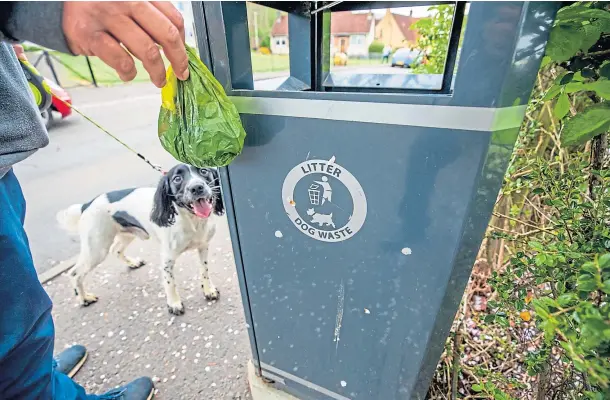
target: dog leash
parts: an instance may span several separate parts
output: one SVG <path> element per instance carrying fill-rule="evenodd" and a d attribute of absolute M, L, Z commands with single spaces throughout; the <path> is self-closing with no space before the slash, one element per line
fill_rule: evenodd
<path fill-rule="evenodd" d="M 37 69 L 26 60 L 18 57 L 21 66 L 24 72 L 26 78 L 29 84 L 39 109 L 44 109 L 49 107 L 53 97 L 50 87 L 44 82 L 44 79 Z M 123 146 L 129 151 L 133 153 L 155 170 L 165 176 L 166 173 L 161 167 L 151 162 L 142 154 L 133 149 L 132 148 L 92 119 L 79 110 L 71 104 L 58 97 L 55 97 L 61 102 L 80 115 Z M 49 95 L 44 97 L 43 92 Z"/>
<path fill-rule="evenodd" d="M 81 116 L 119 143 L 146 163 L 156 171 L 164 175 L 167 173 L 158 165 L 154 164 L 150 161 L 142 154 L 138 152 L 114 135 L 107 130 L 95 121 L 86 115 L 71 104 L 58 97 L 55 97 L 65 105 L 69 107 Z"/>
<path fill-rule="evenodd" d="M 45 82 L 38 70 L 26 60 L 19 58 L 19 61 L 32 91 L 39 107 L 48 108 L 51 102 L 53 95 L 49 86 Z M 95 126 L 119 143 L 146 163 L 156 171 L 163 175 L 167 174 L 161 167 L 151 162 L 142 154 L 136 151 L 129 146 L 92 119 L 83 113 L 71 104 L 58 97 L 55 97 L 61 102 L 93 124 Z M 46 101 L 46 106 L 39 103 L 43 102 L 43 92 L 49 95 Z"/>

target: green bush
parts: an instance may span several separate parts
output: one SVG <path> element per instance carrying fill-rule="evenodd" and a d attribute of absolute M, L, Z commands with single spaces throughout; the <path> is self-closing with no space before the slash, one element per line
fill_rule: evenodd
<path fill-rule="evenodd" d="M 369 46 L 369 50 L 368 48 L 369 53 L 381 53 L 383 52 L 384 44 L 381 42 L 377 41 L 373 41 Z"/>
<path fill-rule="evenodd" d="M 270 48 L 270 36 L 267 36 L 263 38 L 260 43 L 260 47 L 265 47 Z"/>
<path fill-rule="evenodd" d="M 610 3 L 600 2 L 574 2 L 557 13 L 531 99 L 489 226 L 486 239 L 478 255 L 461 316 L 455 325 L 451 354 L 448 346 L 438 367 L 428 399 L 452 398 L 509 399 L 610 400 L 610 207 L 610 136 Z M 441 4 L 434 16 L 417 21 L 420 48 L 432 48 L 430 62 L 421 69 L 428 73 L 442 72 L 453 11 Z M 506 149 L 505 132 L 497 131 L 491 141 L 489 156 L 493 160 Z M 481 308 L 472 299 L 476 296 L 486 296 Z M 514 376 L 514 370 L 524 371 Z"/>
<path fill-rule="evenodd" d="M 538 398 L 571 398 L 610 399 L 610 253 L 610 190 L 610 170 L 606 161 L 610 126 L 609 88 L 610 64 L 606 57 L 609 51 L 610 9 L 605 2 L 577 2 L 560 10 L 557 14 L 537 80 L 538 84 L 530 103 L 513 159 L 505 179 L 501 197 L 492 221 L 490 239 L 500 240 L 506 253 L 495 262 L 502 267 L 492 273 L 491 283 L 498 295 L 489 304 L 495 316 L 487 318 L 494 322 L 532 320 L 542 339 L 525 358 L 529 374 L 539 374 Z"/>

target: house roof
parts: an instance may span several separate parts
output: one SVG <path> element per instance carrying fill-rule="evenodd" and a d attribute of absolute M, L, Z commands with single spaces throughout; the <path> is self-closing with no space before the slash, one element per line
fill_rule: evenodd
<path fill-rule="evenodd" d="M 414 17 L 391 13 L 395 20 L 405 39 L 414 43 L 417 39 L 417 30 L 411 30 L 410 27 L 413 23 L 417 22 L 419 19 Z"/>
<path fill-rule="evenodd" d="M 277 18 L 275 21 L 271 31 L 271 36 L 287 36 L 288 34 L 288 16 L 284 14 Z"/>
<path fill-rule="evenodd" d="M 355 14 L 350 12 L 337 12 L 331 14 L 331 34 L 365 34 L 369 32 L 371 25 L 371 20 L 368 14 L 364 13 Z M 271 31 L 272 36 L 288 36 L 288 15 L 282 15 L 276 19 Z"/>
<path fill-rule="evenodd" d="M 369 32 L 371 28 L 372 16 L 366 13 L 359 13 L 357 14 L 349 12 L 337 12 L 335 13 L 331 13 L 331 34 L 365 34 Z"/>

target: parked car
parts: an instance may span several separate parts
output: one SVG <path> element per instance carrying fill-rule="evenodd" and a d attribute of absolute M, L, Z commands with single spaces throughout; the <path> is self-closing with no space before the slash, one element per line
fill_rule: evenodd
<path fill-rule="evenodd" d="M 50 89 L 52 96 L 52 102 L 48 109 L 40 113 L 48 130 L 52 124 L 54 119 L 53 114 L 54 112 L 60 114 L 62 120 L 72 114 L 72 110 L 70 106 L 72 103 L 71 97 L 67 91 L 52 81 L 46 78 L 43 79 Z"/>
<path fill-rule="evenodd" d="M 391 64 L 392 67 L 412 68 L 413 67 L 421 64 L 424 58 L 422 52 L 414 50 L 407 48 L 400 48 L 392 55 Z"/>

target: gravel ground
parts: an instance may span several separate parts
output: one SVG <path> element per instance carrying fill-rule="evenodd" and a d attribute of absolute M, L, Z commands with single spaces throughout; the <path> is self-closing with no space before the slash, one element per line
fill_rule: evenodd
<path fill-rule="evenodd" d="M 89 351 L 89 359 L 74 379 L 92 393 L 101 393 L 143 375 L 152 377 L 158 391 L 156 399 L 250 399 L 246 375 L 247 361 L 251 355 L 226 220 L 221 220 L 217 235 L 211 244 L 210 265 L 211 278 L 222 294 L 219 302 L 209 302 L 205 300 L 198 281 L 198 261 L 195 253 L 186 253 L 177 262 L 175 272 L 181 296 L 186 308 L 184 316 L 174 317 L 168 313 L 160 280 L 158 247 L 156 243 L 136 240 L 127 250 L 128 255 L 143 257 L 149 264 L 137 270 L 130 270 L 112 255 L 86 278 L 85 285 L 89 291 L 99 296 L 99 302 L 85 308 L 78 305 L 66 273 L 45 284 L 45 288 L 53 300 L 56 329 L 56 352 L 75 343 L 85 344 Z"/>

